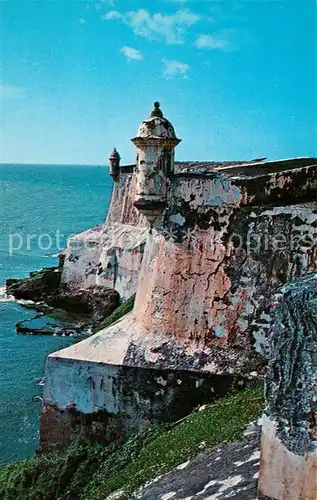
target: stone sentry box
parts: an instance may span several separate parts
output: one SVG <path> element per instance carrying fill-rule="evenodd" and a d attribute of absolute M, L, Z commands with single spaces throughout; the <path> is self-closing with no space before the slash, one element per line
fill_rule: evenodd
<path fill-rule="evenodd" d="M 40 429 L 40 442 L 42 450 L 63 444 L 80 432 L 105 441 L 116 436 L 125 436 L 153 419 L 161 419 L 169 413 L 171 418 L 179 418 L 195 407 L 234 387 L 242 386 L 258 359 L 258 353 L 265 354 L 270 323 L 269 310 L 272 296 L 281 285 L 316 268 L 317 245 L 316 240 L 317 209 L 316 202 L 317 177 L 316 160 L 309 158 L 276 161 L 174 164 L 174 142 L 168 156 L 164 151 L 153 152 L 153 139 L 160 145 L 168 139 L 178 141 L 173 128 L 164 118 L 156 104 L 154 112 L 139 128 L 140 138 L 132 139 L 137 147 L 137 166 L 131 169 L 126 197 L 121 196 L 120 186 L 126 185 L 122 168 L 115 183 L 113 200 L 108 217 L 112 229 L 103 228 L 104 233 L 113 229 L 113 224 L 126 226 L 127 221 L 137 241 L 142 241 L 144 247 L 135 305 L 133 312 L 111 327 L 71 347 L 50 355 L 47 361 L 43 408 Z M 147 154 L 140 151 L 146 143 L 150 144 L 152 162 Z M 115 208 L 120 210 L 121 222 L 113 222 Z M 161 152 L 168 161 L 161 172 Z M 67 429 L 63 439 L 62 429 Z"/>
<path fill-rule="evenodd" d="M 131 140 L 136 147 L 137 151 L 135 175 L 136 183 L 134 205 L 147 219 L 151 223 L 164 212 L 169 196 L 169 192 L 171 177 L 174 173 L 174 149 L 181 141 L 176 137 L 173 125 L 163 116 L 159 102 L 154 102 L 154 108 L 149 117 L 141 123 L 136 137 Z"/>

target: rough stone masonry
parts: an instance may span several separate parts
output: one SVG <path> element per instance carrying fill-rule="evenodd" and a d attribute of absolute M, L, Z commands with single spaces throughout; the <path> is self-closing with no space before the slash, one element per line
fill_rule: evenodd
<path fill-rule="evenodd" d="M 143 121 L 133 142 L 136 147 L 136 165 L 120 166 L 118 154 L 111 156 L 111 174 L 115 180 L 111 203 L 106 222 L 69 240 L 60 281 L 70 289 L 95 285 L 111 287 L 118 291 L 123 300 L 136 292 L 134 311 L 114 325 L 71 347 L 49 355 L 46 367 L 46 379 L 40 429 L 40 448 L 46 449 L 65 444 L 80 432 L 93 439 L 104 441 L 126 436 L 154 419 L 174 419 L 183 416 L 199 404 L 208 402 L 235 387 L 243 387 L 260 356 L 266 354 L 270 329 L 270 308 L 272 297 L 280 286 L 317 268 L 317 206 L 316 201 L 317 179 L 317 163 L 315 158 L 299 158 L 266 162 L 260 160 L 245 162 L 174 162 L 174 151 L 179 141 L 172 126 L 156 103 L 151 115 Z"/>
<path fill-rule="evenodd" d="M 273 330 L 270 342 L 270 359 L 266 379 L 266 406 L 263 419 L 259 484 L 259 499 L 314 500 L 317 496 L 317 272 L 313 272 L 285 286 L 276 297 L 272 313 Z"/>

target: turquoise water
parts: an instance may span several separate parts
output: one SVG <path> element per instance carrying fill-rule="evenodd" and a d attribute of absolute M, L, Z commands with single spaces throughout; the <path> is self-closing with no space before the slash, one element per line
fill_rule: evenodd
<path fill-rule="evenodd" d="M 106 167 L 58 166 L 2 165 L 0 175 L 0 191 L 1 195 L 0 214 L 1 233 L 0 242 L 0 288 L 4 283 L 6 278 L 25 277 L 30 271 L 57 264 L 57 258 L 53 256 L 65 245 L 67 237 L 93 226 L 104 220 L 111 196 L 112 182 Z M 38 438 L 38 422 L 41 403 L 36 397 L 41 395 L 42 387 L 36 383 L 44 376 L 45 361 L 47 354 L 69 345 L 73 342 L 72 338 L 43 336 L 39 337 L 16 335 L 14 323 L 34 316 L 34 312 L 25 309 L 14 301 L 10 301 L 1 294 L 0 301 L 0 464 L 30 456 L 35 452 Z"/>

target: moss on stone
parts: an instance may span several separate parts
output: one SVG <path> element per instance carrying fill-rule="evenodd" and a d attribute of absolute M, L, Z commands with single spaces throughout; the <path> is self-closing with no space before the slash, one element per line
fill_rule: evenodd
<path fill-rule="evenodd" d="M 51 453 L 8 465 L 0 470 L 0 499 L 5 500 L 83 500 L 104 500 L 108 494 L 120 490 L 119 500 L 129 498 L 133 492 L 148 481 L 196 455 L 205 448 L 209 448 L 225 441 L 232 441 L 241 437 L 245 425 L 259 417 L 262 411 L 263 401 L 263 386 L 255 387 L 221 399 L 214 403 L 172 425 L 156 426 L 140 433 L 119 446 L 111 445 L 107 447 L 78 441 L 73 443 L 63 453 Z"/>

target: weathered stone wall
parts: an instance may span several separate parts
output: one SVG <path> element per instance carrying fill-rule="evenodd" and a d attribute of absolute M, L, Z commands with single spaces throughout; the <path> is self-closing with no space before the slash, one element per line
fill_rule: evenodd
<path fill-rule="evenodd" d="M 107 224 L 119 223 L 128 225 L 139 226 L 147 226 L 146 220 L 138 211 L 134 206 L 135 195 L 137 178 L 134 174 L 135 169 L 135 165 L 125 166 L 120 168 L 120 174 L 118 180 L 114 183 L 112 196 L 106 220 Z"/>
<path fill-rule="evenodd" d="M 145 218 L 140 215 L 133 205 L 135 179 L 132 174 L 134 167 L 124 167 L 120 175 L 118 181 L 114 184 L 112 196 L 106 222 L 94 228 L 74 236 L 68 240 L 62 274 L 61 283 L 69 289 L 87 288 L 93 285 L 99 285 L 115 289 L 124 300 L 136 293 L 147 231 L 147 224 Z"/>
<path fill-rule="evenodd" d="M 170 189 L 165 212 L 150 229 L 141 217 L 133 220 L 133 175 L 123 182 L 129 183 L 127 209 L 120 211 L 121 193 L 116 186 L 106 225 L 81 235 L 79 241 L 93 239 L 86 252 L 80 248 L 76 259 L 76 245 L 70 244 L 63 275 L 67 284 L 77 279 L 86 285 L 90 280 L 117 288 L 123 297 L 137 288 L 136 304 L 132 314 L 96 335 L 71 347 L 50 355 L 48 359 L 40 439 L 45 448 L 65 429 L 68 439 L 76 432 L 101 433 L 106 441 L 117 425 L 119 434 L 128 433 L 154 416 L 164 415 L 172 401 L 179 402 L 179 412 L 187 413 L 186 400 L 205 401 L 229 377 L 233 384 L 250 375 L 257 361 L 254 347 L 264 353 L 269 335 L 269 307 L 272 295 L 283 283 L 316 268 L 317 172 L 315 160 L 302 159 L 257 165 L 226 167 L 213 165 L 195 173 L 183 166 L 182 172 L 170 177 Z M 169 381 L 158 398 L 154 373 L 167 376 Z M 109 378 L 112 374 L 119 389 L 115 394 Z M 144 397 L 143 384 L 148 384 L 151 397 Z M 195 389 L 206 384 L 209 390 L 201 393 Z M 101 426 L 99 409 L 106 417 Z M 138 284 L 138 270 L 142 267 Z"/>
<path fill-rule="evenodd" d="M 135 366 L 129 366 L 125 361 L 125 351 L 123 347 L 127 339 L 131 334 L 132 319 L 130 314 L 130 318 L 126 319 L 126 329 L 122 332 L 121 339 L 117 337 L 118 332 L 113 326 L 108 329 L 108 344 L 106 345 L 102 334 L 96 334 L 93 339 L 88 339 L 72 347 L 72 356 L 67 348 L 49 356 L 46 369 L 46 380 L 44 392 L 44 404 L 40 426 L 40 449 L 44 451 L 57 447 L 63 446 L 80 434 L 95 441 L 106 442 L 124 438 L 153 421 L 174 421 L 189 413 L 197 406 L 213 400 L 235 389 L 241 389 L 248 383 L 243 377 L 230 374 L 218 375 L 178 369 L 173 370 Z M 82 359 L 83 353 L 91 351 L 92 344 L 95 348 L 93 359 Z"/>
<path fill-rule="evenodd" d="M 136 293 L 146 237 L 148 230 L 144 227 L 114 223 L 110 225 L 106 224 L 72 237 L 68 242 L 62 274 L 61 284 L 70 289 L 85 288 L 94 285 L 99 285 L 115 289 L 124 300 Z"/>
<path fill-rule="evenodd" d="M 277 174 L 259 172 L 255 181 L 253 177 L 238 175 L 233 177 L 224 171 L 200 177 L 178 175 L 174 181 L 171 200 L 164 219 L 155 226 L 148 238 L 134 313 L 139 323 L 146 330 L 175 337 L 207 343 L 225 343 L 246 348 L 247 344 L 254 342 L 253 333 L 256 339 L 256 348 L 261 352 L 266 343 L 267 310 L 272 294 L 282 284 L 317 267 L 317 202 L 303 202 L 310 199 L 317 169 L 304 169 L 301 180 L 297 169 Z M 272 192 L 279 205 L 272 204 Z"/>
<path fill-rule="evenodd" d="M 317 272 L 308 275 L 285 286 L 275 298 L 272 313 L 273 326 L 270 341 L 270 358 L 266 383 L 266 407 L 263 420 L 259 488 L 260 498 L 296 500 L 311 500 L 317 497 Z"/>

